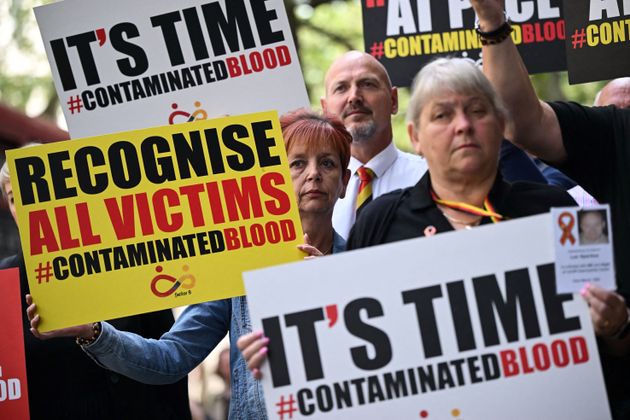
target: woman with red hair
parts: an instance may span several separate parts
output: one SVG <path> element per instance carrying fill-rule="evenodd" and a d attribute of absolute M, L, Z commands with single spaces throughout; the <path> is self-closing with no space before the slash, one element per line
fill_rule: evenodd
<path fill-rule="evenodd" d="M 312 256 L 324 255 L 345 249 L 345 240 L 334 231 L 332 225 L 332 215 L 334 206 L 338 198 L 343 198 L 351 172 L 347 168 L 350 158 L 350 149 L 351 137 L 339 120 L 319 115 L 310 111 L 301 110 L 283 116 L 280 120 L 285 142 L 293 185 L 303 229 L 306 233 L 305 242 L 311 245 L 302 245 L 298 247 Z"/>
<path fill-rule="evenodd" d="M 170 330 L 159 339 L 146 339 L 134 334 L 117 330 L 106 321 L 42 333 L 37 330 L 40 319 L 31 297 L 26 295 L 30 305 L 27 311 L 34 335 L 42 339 L 63 336 L 76 336 L 84 351 L 100 365 L 141 382 L 155 384 L 172 383 L 182 378 L 206 358 L 226 334 L 230 332 L 231 347 L 230 356 L 232 392 L 229 411 L 229 419 L 267 419 L 261 385 L 250 373 L 235 341 L 242 335 L 251 332 L 251 324 L 245 296 L 191 305 L 185 310 Z M 332 210 L 337 199 L 344 196 L 350 173 L 347 168 L 350 156 L 351 136 L 338 120 L 306 110 L 300 110 L 280 118 L 294 190 L 305 235 L 306 244 L 298 246 L 310 257 L 340 252 L 345 249 L 345 242 L 332 228 Z"/>

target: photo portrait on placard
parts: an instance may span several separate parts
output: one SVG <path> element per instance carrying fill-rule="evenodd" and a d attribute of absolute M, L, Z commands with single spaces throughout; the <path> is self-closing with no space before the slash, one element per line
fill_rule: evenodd
<path fill-rule="evenodd" d="M 600 209 L 594 210 L 591 209 L 587 210 L 582 210 L 577 212 L 578 217 L 579 239 L 579 245 L 609 244 L 608 232 L 607 217 L 607 209 Z"/>
<path fill-rule="evenodd" d="M 610 215 L 610 206 L 605 204 L 587 208 L 574 207 L 552 208 L 556 263 L 555 267 L 556 281 L 558 293 L 577 293 L 587 284 L 594 285 L 609 290 L 616 290 L 615 276 L 615 265 L 613 255 L 613 242 Z"/>

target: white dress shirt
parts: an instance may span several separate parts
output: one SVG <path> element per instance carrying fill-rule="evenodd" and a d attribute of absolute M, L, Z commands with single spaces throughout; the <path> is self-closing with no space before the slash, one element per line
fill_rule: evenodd
<path fill-rule="evenodd" d="M 424 159 L 416 155 L 401 151 L 392 143 L 363 166 L 370 168 L 376 174 L 376 178 L 372 181 L 372 194 L 373 200 L 379 196 L 394 190 L 408 187 L 416 184 L 427 170 L 427 165 Z M 348 185 L 345 198 L 338 200 L 335 206 L 332 219 L 334 228 L 343 238 L 347 239 L 351 228 L 355 221 L 355 209 L 360 181 L 356 170 L 364 164 L 351 156 L 348 168 L 352 172 Z"/>
<path fill-rule="evenodd" d="M 586 208 L 596 206 L 599 204 L 595 198 L 593 197 L 580 186 L 576 184 L 576 186 L 567 191 L 574 199 L 578 206 Z"/>

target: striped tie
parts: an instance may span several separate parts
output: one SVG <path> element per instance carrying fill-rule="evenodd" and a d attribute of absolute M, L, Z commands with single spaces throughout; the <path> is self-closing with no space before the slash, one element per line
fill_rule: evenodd
<path fill-rule="evenodd" d="M 372 200 L 372 181 L 375 176 L 374 172 L 370 169 L 362 166 L 357 169 L 357 173 L 359 177 L 360 181 L 358 194 L 357 198 L 356 207 L 357 216 L 360 211 L 364 206 Z"/>

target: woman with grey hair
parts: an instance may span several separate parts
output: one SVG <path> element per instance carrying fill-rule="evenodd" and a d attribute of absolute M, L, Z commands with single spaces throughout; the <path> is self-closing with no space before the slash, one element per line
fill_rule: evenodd
<path fill-rule="evenodd" d="M 425 66 L 415 78 L 407 115 L 409 136 L 415 152 L 425 157 L 429 170 L 415 186 L 385 195 L 375 200 L 366 207 L 357 221 L 349 237 L 348 249 L 352 249 L 461 229 L 470 229 L 476 226 L 546 212 L 552 207 L 571 206 L 576 204 L 565 191 L 548 185 L 524 182 L 509 183 L 503 180 L 498 168 L 500 147 L 507 118 L 503 105 L 487 79 L 471 60 L 459 58 L 440 58 Z"/>
<path fill-rule="evenodd" d="M 575 202 L 566 191 L 550 185 L 525 182 L 508 183 L 502 179 L 498 166 L 499 149 L 506 121 L 506 113 L 489 82 L 477 67 L 469 60 L 455 58 L 447 59 L 441 58 L 427 65 L 415 78 L 408 114 L 408 132 L 415 151 L 426 158 L 429 170 L 415 186 L 382 196 L 365 207 L 351 232 L 348 243 L 348 250 L 406 239 L 437 234 L 547 212 L 553 207 L 575 206 Z M 619 294 L 590 285 L 581 292 L 590 305 L 591 316 L 599 336 L 608 338 L 625 334 L 626 305 Z M 614 340 L 602 341 L 608 353 L 618 351 Z M 603 331 L 596 326 L 604 321 L 608 329 Z"/>

